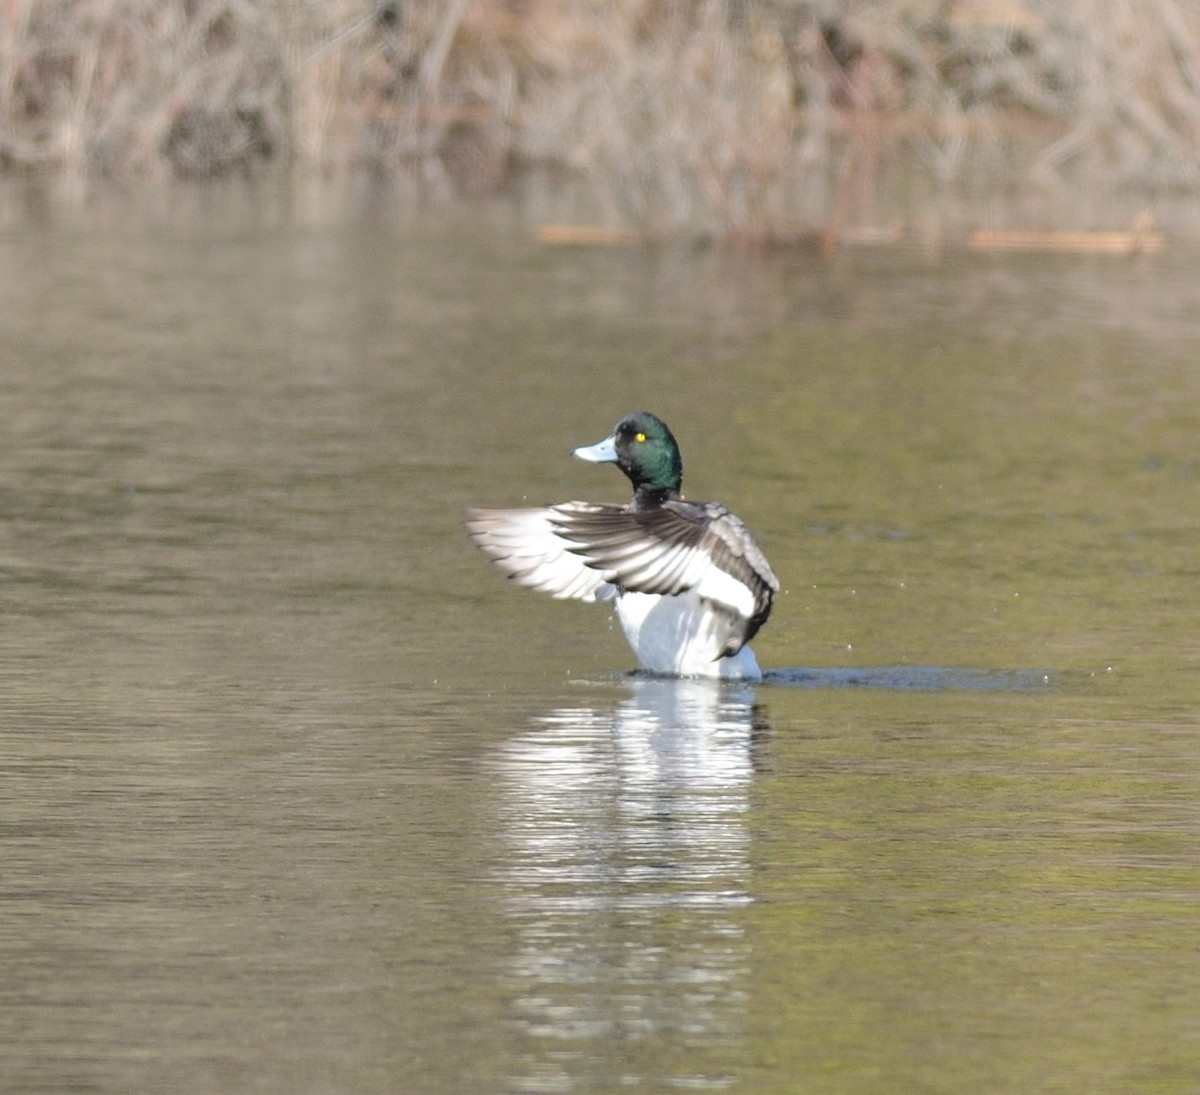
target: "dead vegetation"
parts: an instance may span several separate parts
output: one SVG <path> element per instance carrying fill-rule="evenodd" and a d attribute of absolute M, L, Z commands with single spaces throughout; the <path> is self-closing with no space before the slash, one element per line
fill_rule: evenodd
<path fill-rule="evenodd" d="M 49 169 L 92 175 L 213 175 L 273 161 L 302 172 L 405 171 L 435 191 L 487 195 L 537 171 L 584 188 L 599 219 L 647 231 L 764 239 L 876 229 L 904 203 L 904 186 L 978 206 L 1004 193 L 1010 208 L 1036 210 L 1047 197 L 1068 196 L 1079 221 L 1098 221 L 1113 195 L 1131 196 L 1146 209 L 1164 196 L 1194 195 L 1200 185 L 1200 8 L 1184 0 L 708 0 L 0 0 L 0 164 L 11 170 Z"/>

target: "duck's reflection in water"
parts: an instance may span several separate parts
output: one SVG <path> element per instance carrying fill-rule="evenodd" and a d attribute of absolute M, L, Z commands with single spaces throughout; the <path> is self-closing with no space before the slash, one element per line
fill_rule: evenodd
<path fill-rule="evenodd" d="M 556 1061 L 582 1053 L 595 1068 L 606 1041 L 636 1039 L 707 1042 L 734 1034 L 744 1002 L 741 981 L 749 959 L 740 911 L 748 904 L 746 817 L 754 756 L 766 729 L 752 688 L 714 681 L 630 680 L 628 697 L 615 703 L 558 709 L 537 720 L 535 728 L 507 743 L 498 755 L 500 823 L 511 849 L 500 878 L 516 941 L 513 969 L 519 1022 L 532 1037 L 558 1039 Z"/>

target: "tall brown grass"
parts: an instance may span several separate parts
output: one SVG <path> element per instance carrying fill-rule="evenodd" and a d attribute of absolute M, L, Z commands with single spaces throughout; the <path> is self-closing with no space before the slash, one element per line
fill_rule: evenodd
<path fill-rule="evenodd" d="M 903 184 L 958 198 L 1003 192 L 1032 208 L 1045 195 L 1091 193 L 1097 218 L 1108 195 L 1195 195 L 1200 185 L 1200 5 L 1186 0 L 608 0 L 0 0 L 0 164 L 11 170 L 51 169 L 86 174 L 211 175 L 275 160 L 299 171 L 405 170 L 433 189 L 488 194 L 536 171 L 584 186 L 600 215 L 648 230 L 771 238 L 797 231 L 852 229 L 886 219 Z"/>

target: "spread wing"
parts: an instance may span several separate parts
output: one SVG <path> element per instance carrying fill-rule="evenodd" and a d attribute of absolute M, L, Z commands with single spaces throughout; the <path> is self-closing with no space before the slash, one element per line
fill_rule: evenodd
<path fill-rule="evenodd" d="M 768 617 L 778 580 L 742 522 L 719 502 L 692 503 L 679 500 L 638 512 L 615 507 L 568 506 L 550 508 L 551 522 L 560 537 L 607 581 L 625 590 L 668 595 L 690 591 L 749 621 L 740 642 L 748 641 Z"/>
<path fill-rule="evenodd" d="M 507 576 L 521 585 L 548 593 L 557 598 L 572 598 L 588 601 L 605 598 L 615 592 L 601 573 L 589 565 L 588 561 L 572 551 L 573 544 L 563 538 L 556 523 L 565 514 L 611 510 L 620 512 L 620 508 L 570 502 L 552 508 L 492 509 L 468 509 L 465 525 L 470 536 Z"/>
<path fill-rule="evenodd" d="M 728 617 L 732 633 L 728 652 L 734 653 L 757 632 L 768 617 L 778 580 L 742 522 L 720 503 L 689 503 L 682 500 L 635 512 L 618 506 L 571 502 L 539 509 L 468 509 L 466 527 L 471 537 L 514 582 L 555 596 L 590 601 L 612 597 L 618 590 L 667 595 L 691 591 L 722 609 Z"/>

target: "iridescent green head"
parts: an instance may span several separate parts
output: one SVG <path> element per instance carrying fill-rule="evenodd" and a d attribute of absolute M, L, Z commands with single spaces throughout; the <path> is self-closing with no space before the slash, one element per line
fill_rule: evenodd
<path fill-rule="evenodd" d="M 594 445 L 574 450 L 574 456 L 596 463 L 613 462 L 628 476 L 636 493 L 678 493 L 681 487 L 683 469 L 682 460 L 676 440 L 667 425 L 650 412 L 638 411 L 625 416 L 616 426 L 609 437 Z"/>

